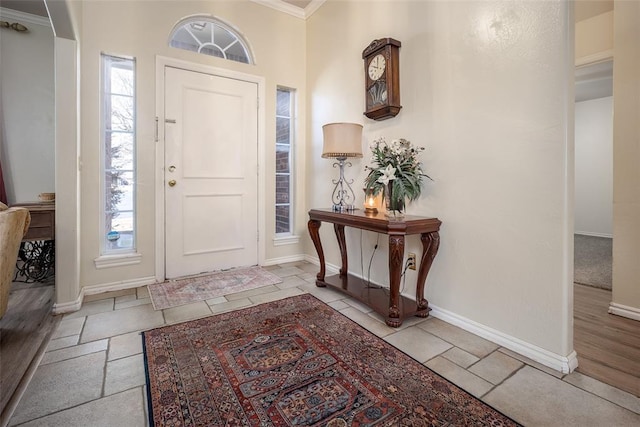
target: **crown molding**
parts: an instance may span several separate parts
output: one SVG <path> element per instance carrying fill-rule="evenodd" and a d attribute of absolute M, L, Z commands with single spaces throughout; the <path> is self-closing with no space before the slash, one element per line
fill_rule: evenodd
<path fill-rule="evenodd" d="M 305 14 L 304 10 L 298 7 L 280 0 L 250 0 L 253 2 L 288 14 L 294 16 L 298 18 L 305 19 Z"/>
<path fill-rule="evenodd" d="M 326 0 L 313 0 L 303 9 L 280 0 L 250 0 L 253 2 L 279 11 L 305 20 L 311 16 Z"/>
<path fill-rule="evenodd" d="M 326 2 L 326 0 L 313 0 L 308 4 L 304 10 L 305 14 L 305 19 L 309 18 L 310 16 L 320 8 L 320 6 Z"/>
<path fill-rule="evenodd" d="M 11 9 L 0 7 L 0 17 L 10 20 L 21 21 L 21 23 L 26 23 L 44 26 L 51 28 L 51 24 L 49 18 L 42 17 L 37 15 L 29 14 Z"/>

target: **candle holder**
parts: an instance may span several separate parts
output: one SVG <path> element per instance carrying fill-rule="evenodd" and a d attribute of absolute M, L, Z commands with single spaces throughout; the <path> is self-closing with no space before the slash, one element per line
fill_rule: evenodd
<path fill-rule="evenodd" d="M 364 206 L 365 210 L 365 214 L 378 214 L 377 203 L 377 198 L 374 194 L 374 190 L 370 188 L 369 189 L 365 188 L 364 190 L 365 194 L 365 201 Z"/>

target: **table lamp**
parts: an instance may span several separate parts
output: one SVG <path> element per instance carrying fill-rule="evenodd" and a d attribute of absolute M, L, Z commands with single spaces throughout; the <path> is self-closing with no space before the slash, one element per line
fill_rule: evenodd
<path fill-rule="evenodd" d="M 353 123 L 331 123 L 323 126 L 323 158 L 334 158 L 338 160 L 333 166 L 339 166 L 339 180 L 331 180 L 335 185 L 332 194 L 333 210 L 339 212 L 355 210 L 355 194 L 351 186 L 353 180 L 347 181 L 344 176 L 344 165 L 352 166 L 351 162 L 347 162 L 346 159 L 352 157 L 363 157 L 362 150 L 362 125 Z"/>

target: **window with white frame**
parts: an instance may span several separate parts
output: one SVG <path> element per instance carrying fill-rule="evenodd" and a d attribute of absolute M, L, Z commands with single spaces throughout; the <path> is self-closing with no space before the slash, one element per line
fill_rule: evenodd
<path fill-rule="evenodd" d="M 136 129 L 135 60 L 102 54 L 102 121 L 101 125 L 102 137 L 102 228 L 102 253 L 107 255 L 135 251 L 136 245 L 135 233 L 136 167 Z"/>
<path fill-rule="evenodd" d="M 250 53 L 248 46 L 240 34 L 225 23 L 218 19 L 210 17 L 196 17 L 188 19 L 174 30 L 170 38 L 170 46 L 243 63 L 253 64 L 253 60 Z"/>
<path fill-rule="evenodd" d="M 275 207 L 276 228 L 275 230 L 277 235 L 284 235 L 292 233 L 293 225 L 293 153 L 294 131 L 294 100 L 295 90 L 280 88 L 277 91 L 276 120 L 276 162 L 275 166 L 276 176 Z"/>

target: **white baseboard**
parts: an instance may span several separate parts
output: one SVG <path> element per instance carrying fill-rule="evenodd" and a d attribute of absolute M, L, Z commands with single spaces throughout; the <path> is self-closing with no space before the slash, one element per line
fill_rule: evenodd
<path fill-rule="evenodd" d="M 604 233 L 600 233 L 581 231 L 575 231 L 574 234 L 582 235 L 586 236 L 597 237 L 609 238 L 613 238 L 613 235 L 611 234 Z"/>
<path fill-rule="evenodd" d="M 82 289 L 82 295 L 93 295 L 108 292 L 124 290 L 148 285 L 156 283 L 156 279 L 155 276 L 149 276 L 140 278 L 115 282 L 103 284 L 84 286 Z"/>
<path fill-rule="evenodd" d="M 80 295 L 74 301 L 63 303 L 54 303 L 52 309 L 52 314 L 56 315 L 74 312 L 79 310 L 81 307 L 84 295 L 81 289 Z"/>
<path fill-rule="evenodd" d="M 640 309 L 638 308 L 623 305 L 612 302 L 611 301 L 608 311 L 611 315 L 612 314 L 631 319 L 640 321 Z"/>
<path fill-rule="evenodd" d="M 320 265 L 318 257 L 310 256 L 312 255 L 305 254 L 304 256 L 304 260 L 318 266 Z"/>
<path fill-rule="evenodd" d="M 328 263 L 325 262 L 326 273 L 331 274 L 335 274 L 339 272 L 340 268 L 341 267 L 334 264 Z M 318 266 L 320 265 L 319 259 L 316 257 L 308 255 L 304 255 L 304 260 Z M 354 275 L 356 274 L 350 273 Z M 359 276 L 356 275 L 358 278 Z"/>
<path fill-rule="evenodd" d="M 430 304 L 432 310 L 430 314 L 433 316 L 488 340 L 529 358 L 535 361 L 553 369 L 565 373 L 571 373 L 578 365 L 577 356 L 574 350 L 567 356 L 562 356 L 509 335 L 461 316 L 449 311 Z"/>
<path fill-rule="evenodd" d="M 305 255 L 301 254 L 297 254 L 297 255 L 288 256 L 284 257 L 272 258 L 265 260 L 262 265 L 265 266 L 269 266 L 287 263 L 292 262 L 301 261 L 305 260 Z"/>
<path fill-rule="evenodd" d="M 156 283 L 156 278 L 153 276 L 134 279 L 96 285 L 89 285 L 81 288 L 79 296 L 74 301 L 63 303 L 55 303 L 52 310 L 54 315 L 69 313 L 77 311 L 81 308 L 83 300 L 85 295 L 93 295 L 107 292 L 123 290 L 129 289 Z"/>
<path fill-rule="evenodd" d="M 544 349 L 481 324 L 461 316 L 449 311 L 430 304 L 431 311 L 430 315 L 452 324 L 522 355 L 551 368 L 564 373 L 569 373 L 576 369 L 578 365 L 577 355 L 574 350 L 567 356 L 561 356 Z M 338 272 L 340 267 L 332 264 L 326 263 L 327 273 L 334 274 Z M 319 266 L 319 258 L 306 255 L 304 260 Z M 403 296 L 415 300 L 414 296 L 402 294 Z M 357 274 L 351 273 L 350 274 L 362 278 Z"/>

